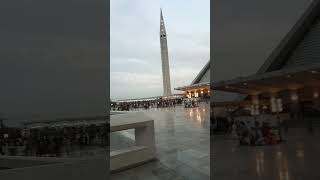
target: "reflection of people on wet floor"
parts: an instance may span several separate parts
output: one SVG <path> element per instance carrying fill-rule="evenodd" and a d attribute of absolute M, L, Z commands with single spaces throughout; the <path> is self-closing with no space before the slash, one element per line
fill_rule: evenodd
<path fill-rule="evenodd" d="M 282 118 L 281 120 L 278 114 L 277 116 L 277 126 L 278 134 L 279 142 L 283 141 L 282 140 L 282 127 L 283 123 L 282 122 Z"/>
<path fill-rule="evenodd" d="M 309 132 L 313 133 L 313 124 L 311 119 L 309 119 L 307 120 L 308 124 L 308 128 Z"/>

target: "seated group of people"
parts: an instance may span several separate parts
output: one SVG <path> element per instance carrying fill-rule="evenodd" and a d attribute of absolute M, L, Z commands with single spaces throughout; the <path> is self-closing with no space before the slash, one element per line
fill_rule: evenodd
<path fill-rule="evenodd" d="M 271 145 L 280 143 L 281 139 L 281 134 L 280 136 L 279 130 L 276 129 L 271 127 L 269 123 L 263 122 L 262 125 L 258 122 L 256 120 L 253 127 L 249 127 L 251 126 L 249 124 L 244 122 L 239 122 L 236 126 L 235 124 L 236 132 L 236 133 L 239 138 L 240 145 Z"/>
<path fill-rule="evenodd" d="M 185 107 L 185 108 L 189 108 L 198 107 L 199 105 L 199 104 L 198 100 L 192 100 L 194 99 L 190 100 L 192 99 L 186 99 L 184 103 Z"/>
<path fill-rule="evenodd" d="M 108 141 L 109 137 L 108 138 L 107 128 L 106 124 L 98 125 L 90 124 L 86 125 L 67 127 L 45 127 L 33 129 L 28 129 L 24 132 L 23 128 L 7 128 L 5 133 L 0 133 L 0 155 L 13 155 L 36 156 L 53 156 L 70 155 L 75 152 L 79 152 L 83 150 L 90 149 L 95 149 L 99 150 L 107 146 Z"/>

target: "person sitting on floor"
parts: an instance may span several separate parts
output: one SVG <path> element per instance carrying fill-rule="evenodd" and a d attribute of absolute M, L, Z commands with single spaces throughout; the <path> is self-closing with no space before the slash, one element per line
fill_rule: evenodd
<path fill-rule="evenodd" d="M 248 126 L 243 122 L 241 122 L 240 127 L 240 135 L 239 139 L 240 141 L 240 145 L 249 145 L 250 143 L 250 132 Z"/>

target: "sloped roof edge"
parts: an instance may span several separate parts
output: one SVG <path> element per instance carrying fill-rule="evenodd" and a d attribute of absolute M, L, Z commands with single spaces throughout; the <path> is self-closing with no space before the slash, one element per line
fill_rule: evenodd
<path fill-rule="evenodd" d="M 193 85 L 199 82 L 202 77 L 210 67 L 210 59 L 207 63 L 198 74 L 195 79 L 194 79 L 190 85 Z"/>
<path fill-rule="evenodd" d="M 320 0 L 313 0 L 313 1 L 294 26 L 293 27 L 282 40 L 267 59 L 257 72 L 257 74 L 259 74 L 278 69 L 280 69 L 283 64 L 288 60 L 288 55 L 289 57 L 292 50 L 293 49 L 294 49 L 303 38 L 313 24 L 316 19 L 320 14 Z"/>

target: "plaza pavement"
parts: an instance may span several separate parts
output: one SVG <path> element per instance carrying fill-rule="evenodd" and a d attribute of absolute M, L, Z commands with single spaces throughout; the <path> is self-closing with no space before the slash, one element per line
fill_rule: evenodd
<path fill-rule="evenodd" d="M 237 141 L 228 137 L 222 136 L 215 136 L 211 144 L 212 153 L 214 164 L 212 165 L 213 173 L 213 179 L 220 180 L 243 180 L 241 179 L 250 180 L 320 180 L 320 173 L 319 169 L 320 165 L 320 158 L 319 153 L 320 151 L 319 130 L 315 130 L 314 134 L 310 134 L 306 129 L 295 128 L 297 129 L 289 129 L 288 134 L 285 134 L 285 142 L 278 145 L 266 146 L 239 146 Z"/>
<path fill-rule="evenodd" d="M 157 109 L 143 110 L 147 115 L 154 119 L 155 127 L 155 135 L 158 161 L 151 162 L 141 166 L 114 174 L 111 177 L 112 180 L 127 180 L 131 179 L 140 180 L 158 180 L 162 179 L 169 180 L 178 180 L 182 179 L 203 180 L 210 179 L 210 147 L 209 118 L 210 110 L 208 104 L 202 103 L 198 108 L 185 108 L 182 106 L 177 106 L 174 108 L 161 108 Z M 133 130 L 123 132 L 111 134 L 111 149 L 116 149 L 125 146 L 130 146 L 134 143 Z"/>
<path fill-rule="evenodd" d="M 267 146 L 239 146 L 238 141 L 228 136 L 219 135 L 212 138 L 210 145 L 209 124 L 209 105 L 203 104 L 198 108 L 186 108 L 182 107 L 159 109 L 144 110 L 144 112 L 155 120 L 155 128 L 157 152 L 158 161 L 151 162 L 144 165 L 111 175 L 111 180 L 180 180 L 184 179 L 197 180 L 203 180 L 210 179 L 210 148 L 213 162 L 211 165 L 212 171 L 211 178 L 215 180 L 320 180 L 320 158 L 319 154 L 320 150 L 320 128 L 315 128 L 313 134 L 302 128 L 290 128 L 288 133 L 284 135 L 285 141 L 279 145 Z M 134 143 L 133 130 L 121 133 L 116 133 L 111 135 L 111 149 L 129 145 Z"/>

